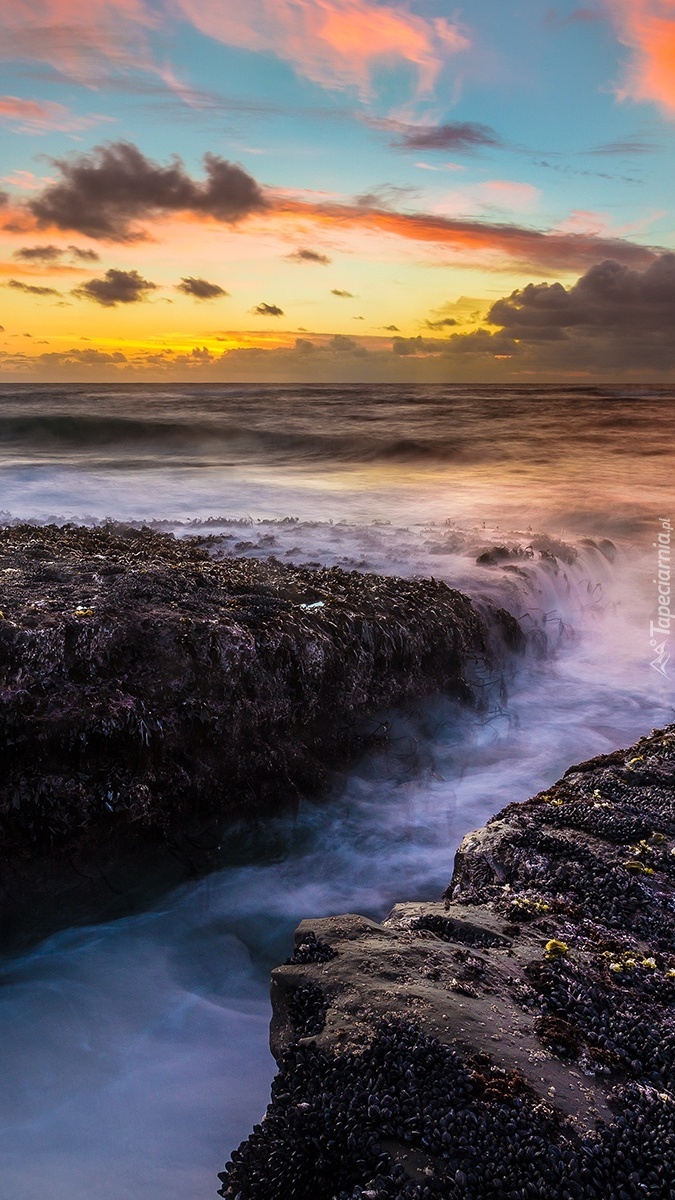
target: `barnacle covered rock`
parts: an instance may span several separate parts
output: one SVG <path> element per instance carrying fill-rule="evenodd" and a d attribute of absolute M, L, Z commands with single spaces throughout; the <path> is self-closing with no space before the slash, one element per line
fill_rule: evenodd
<path fill-rule="evenodd" d="M 273 972 L 271 1045 L 280 1066 L 265 1119 L 233 1155 L 220 1177 L 225 1200 L 638 1200 L 675 1200 L 675 762 L 675 725 L 629 748 L 574 767 L 547 793 L 508 808 L 462 842 L 444 902 L 399 904 L 381 925 L 354 914 L 301 923 L 295 956 Z M 647 847 L 652 874 L 632 872 L 623 863 L 636 846 Z M 310 953 L 315 944 L 332 948 L 333 955 Z M 610 799 L 598 808 L 598 794 Z"/>

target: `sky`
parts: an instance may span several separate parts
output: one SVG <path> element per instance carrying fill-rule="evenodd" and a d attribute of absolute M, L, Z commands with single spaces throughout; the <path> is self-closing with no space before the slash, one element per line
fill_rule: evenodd
<path fill-rule="evenodd" d="M 675 371 L 675 0 L 594 0 L 582 7 L 563 0 L 474 0 L 464 8 L 433 0 L 387 3 L 365 0 L 72 0 L 3 0 L 0 26 L 0 381 L 284 381 L 672 383 Z"/>

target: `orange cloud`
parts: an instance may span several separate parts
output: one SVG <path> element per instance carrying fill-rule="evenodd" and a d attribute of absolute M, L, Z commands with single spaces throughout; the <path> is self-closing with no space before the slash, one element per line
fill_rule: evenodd
<path fill-rule="evenodd" d="M 182 86 L 167 68 L 155 61 L 145 35 L 177 18 L 186 19 L 204 34 L 233 47 L 273 54 L 291 64 L 298 74 L 329 88 L 355 87 L 364 99 L 370 95 L 372 71 L 377 64 L 406 63 L 416 69 L 419 94 L 428 94 L 448 56 L 468 47 L 468 39 L 458 26 L 442 17 L 428 19 L 410 12 L 404 6 L 379 4 L 369 0 L 251 0 L 245 7 L 234 0 L 162 0 L 156 5 L 146 0 L 36 0 L 29 7 L 24 0 L 5 0 L 0 11 L 0 55 L 3 59 L 46 62 L 71 78 L 96 86 L 101 84 L 101 63 L 114 70 L 140 69 L 160 75 L 168 86 L 181 92 Z"/>
<path fill-rule="evenodd" d="M 0 118 L 8 121 L 21 132 L 32 134 L 40 134 L 55 130 L 66 132 L 74 132 L 83 130 L 111 118 L 95 114 L 84 116 L 75 115 L 64 105 L 54 102 L 43 102 L 6 95 L 0 97 Z"/>
<path fill-rule="evenodd" d="M 334 228 L 364 228 L 422 243 L 435 243 L 470 256 L 473 262 L 477 253 L 484 255 L 484 267 L 538 269 L 557 272 L 583 270 L 604 258 L 610 258 L 628 266 L 646 268 L 656 258 L 656 251 L 616 237 L 603 237 L 584 232 L 547 232 L 516 225 L 457 219 L 429 214 L 410 214 L 358 205 L 336 204 L 313 205 L 283 199 L 276 207 L 277 212 L 314 221 Z"/>
<path fill-rule="evenodd" d="M 633 51 L 633 57 L 628 66 L 626 79 L 618 94 L 623 98 L 655 102 L 671 116 L 675 116 L 675 0 L 605 0 L 609 16 L 616 29 L 619 40 Z"/>
<path fill-rule="evenodd" d="M 362 0 L 256 0 L 245 6 L 230 0 L 176 0 L 184 14 L 201 32 L 226 44 L 250 50 L 271 53 L 289 62 L 298 73 L 328 88 L 355 87 L 364 100 L 370 95 L 372 70 L 380 63 L 402 62 L 411 64 L 417 70 L 419 94 L 429 93 L 447 56 L 467 48 L 469 43 L 464 33 L 444 18 L 427 19 L 411 13 L 401 6 L 391 7 Z"/>
<path fill-rule="evenodd" d="M 142 32 L 159 26 L 160 18 L 144 0 L 87 0 L 86 5 L 77 0 L 34 0 L 29 6 L 22 0 L 4 0 L 0 13 L 0 56 L 6 60 L 47 62 L 61 72 L 82 82 L 93 84 L 100 83 L 101 61 L 125 70 L 130 67 L 155 70 Z"/>

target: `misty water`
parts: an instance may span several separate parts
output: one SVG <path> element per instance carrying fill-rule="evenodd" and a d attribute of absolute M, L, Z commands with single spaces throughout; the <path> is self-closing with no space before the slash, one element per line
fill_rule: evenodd
<path fill-rule="evenodd" d="M 213 1195 L 228 1154 L 264 1112 L 274 1068 L 267 1046 L 269 969 L 291 953 L 292 930 L 300 919 L 351 910 L 382 918 L 396 901 L 439 896 L 450 876 L 454 852 L 464 834 L 511 801 L 523 799 L 554 781 L 570 764 L 630 742 L 656 725 L 675 719 L 672 680 L 650 667 L 649 621 L 655 615 L 654 543 L 673 498 L 672 393 L 641 390 L 408 388 L 6 388 L 0 391 L 0 502 L 4 520 L 142 520 L 180 536 L 208 533 L 215 555 L 244 554 L 408 575 L 430 575 L 509 607 L 533 636 L 533 650 L 509 679 L 486 679 L 480 710 L 463 709 L 438 697 L 389 715 L 390 747 L 359 762 L 331 797 L 233 840 L 225 868 L 164 898 L 152 910 L 101 926 L 67 930 L 2 967 L 0 997 L 4 1081 L 0 1101 L 0 1171 L 7 1200 L 196 1200 Z M 479 553 L 506 544 L 521 554 L 501 567 L 476 564 Z"/>

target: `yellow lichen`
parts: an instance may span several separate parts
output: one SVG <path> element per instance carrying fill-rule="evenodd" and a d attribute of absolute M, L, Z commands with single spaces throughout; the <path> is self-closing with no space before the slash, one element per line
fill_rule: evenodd
<path fill-rule="evenodd" d="M 542 913 L 550 911 L 550 905 L 544 901 L 522 896 L 514 898 L 512 902 L 514 907 L 520 908 L 527 912 L 536 913 Z"/>
<path fill-rule="evenodd" d="M 634 873 L 641 873 L 647 875 L 654 875 L 654 869 L 646 866 L 637 860 L 627 860 L 622 863 L 624 868 Z"/>
<path fill-rule="evenodd" d="M 636 951 L 610 952 L 606 951 L 600 956 L 608 961 L 609 970 L 616 974 L 639 967 L 651 971 L 657 970 L 657 962 L 653 956 L 645 956 Z M 675 971 L 669 976 L 675 978 Z"/>
<path fill-rule="evenodd" d="M 558 939 L 551 939 L 546 943 L 545 950 L 545 958 L 549 959 L 553 959 L 566 956 L 569 952 L 569 947 L 565 942 Z"/>

